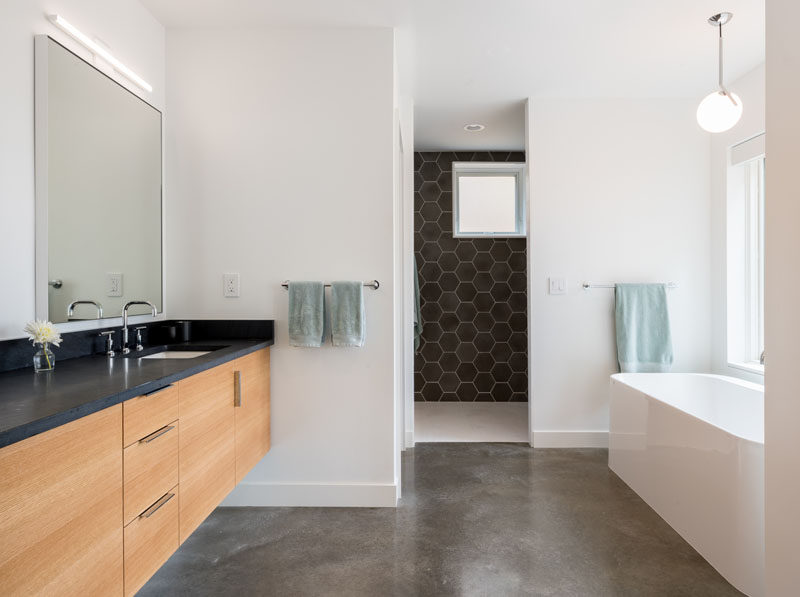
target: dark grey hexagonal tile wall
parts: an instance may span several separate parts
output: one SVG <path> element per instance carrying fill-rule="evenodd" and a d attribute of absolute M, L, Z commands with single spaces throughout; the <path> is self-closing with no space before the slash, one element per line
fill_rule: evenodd
<path fill-rule="evenodd" d="M 423 329 L 420 350 L 415 359 L 415 401 L 528 401 L 528 392 L 526 239 L 455 239 L 452 235 L 452 161 L 482 161 L 521 162 L 525 160 L 523 152 L 416 152 L 415 157 L 415 249 L 419 275 Z"/>

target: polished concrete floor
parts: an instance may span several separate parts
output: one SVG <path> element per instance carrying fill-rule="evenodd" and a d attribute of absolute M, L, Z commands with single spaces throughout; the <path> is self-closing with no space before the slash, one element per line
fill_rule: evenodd
<path fill-rule="evenodd" d="M 740 595 L 608 468 L 606 450 L 534 450 L 519 444 L 439 444 L 420 445 L 404 454 L 403 500 L 397 509 L 251 508 L 218 508 L 141 591 L 140 595 L 386 596 L 508 596 L 519 595 L 568 596 L 697 596 Z"/>

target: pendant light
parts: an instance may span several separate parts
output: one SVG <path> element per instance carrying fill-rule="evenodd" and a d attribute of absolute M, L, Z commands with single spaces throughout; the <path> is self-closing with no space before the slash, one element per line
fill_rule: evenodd
<path fill-rule="evenodd" d="M 723 45 L 722 26 L 730 21 L 733 16 L 731 12 L 723 12 L 712 16 L 707 20 L 710 25 L 718 28 L 719 32 L 719 89 L 706 96 L 701 102 L 697 109 L 697 121 L 702 128 L 711 133 L 723 132 L 733 127 L 741 118 L 743 107 L 739 97 L 726 89 L 723 83 Z"/>

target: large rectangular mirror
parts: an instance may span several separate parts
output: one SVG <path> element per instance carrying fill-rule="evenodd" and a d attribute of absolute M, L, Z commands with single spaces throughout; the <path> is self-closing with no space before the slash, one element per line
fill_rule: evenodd
<path fill-rule="evenodd" d="M 130 300 L 148 300 L 162 312 L 162 116 L 159 111 L 48 36 L 35 37 L 36 76 L 36 195 L 37 211 L 36 316 L 56 323 L 99 318 L 119 317 L 124 303 Z M 131 313 L 150 313 L 149 309 L 131 309 Z"/>

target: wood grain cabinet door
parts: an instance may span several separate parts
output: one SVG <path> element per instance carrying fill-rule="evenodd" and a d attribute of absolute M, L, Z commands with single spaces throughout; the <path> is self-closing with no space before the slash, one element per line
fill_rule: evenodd
<path fill-rule="evenodd" d="M 127 447 L 177 419 L 179 415 L 178 386 L 170 385 L 149 394 L 130 399 L 123 403 L 123 432 L 124 446 Z"/>
<path fill-rule="evenodd" d="M 124 528 L 125 560 L 125 597 L 132 597 L 179 547 L 179 487 L 176 486 L 162 496 L 140 515 Z"/>
<path fill-rule="evenodd" d="M 233 405 L 234 387 L 233 363 L 231 362 L 195 375 L 179 382 L 179 466 L 180 494 L 179 499 L 180 539 L 181 543 L 193 532 L 235 486 L 234 426 L 234 409 Z"/>
<path fill-rule="evenodd" d="M 158 499 L 178 483 L 179 467 L 179 424 L 176 420 L 124 449 L 123 454 L 124 473 L 123 478 L 124 511 L 123 522 L 127 525 Z"/>
<path fill-rule="evenodd" d="M 270 358 L 269 347 L 245 356 L 234 361 L 235 391 L 235 441 L 236 483 L 240 482 L 244 477 L 268 451 L 270 447 Z"/>
<path fill-rule="evenodd" d="M 121 403 L 0 449 L 0 595 L 122 595 L 123 585 L 122 472 L 122 407 Z"/>

